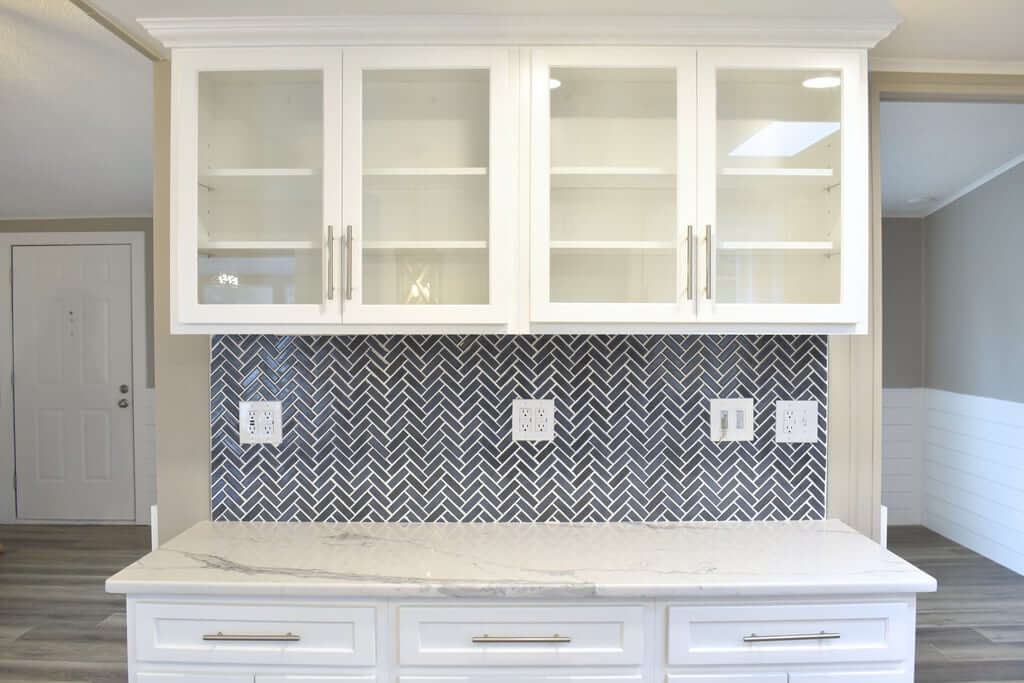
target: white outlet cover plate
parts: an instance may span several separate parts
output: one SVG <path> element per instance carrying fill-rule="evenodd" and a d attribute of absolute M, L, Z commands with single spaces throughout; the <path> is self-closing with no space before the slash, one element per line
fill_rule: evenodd
<path fill-rule="evenodd" d="M 513 399 L 512 421 L 513 441 L 552 441 L 554 433 L 555 411 L 553 399 Z"/>
<path fill-rule="evenodd" d="M 732 399 L 711 399 L 709 409 L 709 435 L 711 440 L 715 442 L 728 441 L 752 441 L 754 432 L 754 407 L 752 398 L 734 398 Z M 722 426 L 721 415 L 724 410 L 727 416 L 727 423 L 724 430 Z M 737 420 L 737 413 L 743 413 L 742 420 Z"/>
<path fill-rule="evenodd" d="M 239 435 L 241 444 L 250 444 L 269 443 L 278 446 L 282 440 L 282 405 L 280 401 L 240 401 L 239 406 Z"/>
<path fill-rule="evenodd" d="M 818 402 L 814 400 L 805 400 L 801 401 L 776 401 L 776 443 L 812 443 L 818 441 Z"/>

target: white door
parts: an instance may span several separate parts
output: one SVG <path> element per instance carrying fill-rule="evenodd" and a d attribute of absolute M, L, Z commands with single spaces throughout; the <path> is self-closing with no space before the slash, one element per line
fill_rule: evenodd
<path fill-rule="evenodd" d="M 345 51 L 343 119 L 345 244 L 344 322 L 382 324 L 504 324 L 508 320 L 516 189 L 513 125 L 507 49 L 468 48 L 364 48 Z"/>
<path fill-rule="evenodd" d="M 543 48 L 532 51 L 532 223 L 531 319 L 535 322 L 693 322 L 696 318 L 696 204 L 695 53 L 694 49 L 658 48 L 611 49 Z"/>
<path fill-rule="evenodd" d="M 12 249 L 16 492 L 18 518 L 60 520 L 134 520 L 134 483 L 132 422 L 131 249 L 129 245 L 78 245 L 74 246 L 17 246 Z"/>

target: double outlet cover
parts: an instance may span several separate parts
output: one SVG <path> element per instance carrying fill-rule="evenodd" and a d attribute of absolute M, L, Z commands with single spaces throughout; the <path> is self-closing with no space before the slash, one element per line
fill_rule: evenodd
<path fill-rule="evenodd" d="M 538 400 L 534 399 L 514 399 L 513 404 L 512 424 L 514 441 L 549 441 L 553 440 L 555 414 L 554 403 L 553 399 Z"/>

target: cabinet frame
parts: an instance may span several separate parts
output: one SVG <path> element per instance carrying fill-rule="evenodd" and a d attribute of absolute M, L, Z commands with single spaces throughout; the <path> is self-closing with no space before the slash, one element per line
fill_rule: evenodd
<path fill-rule="evenodd" d="M 696 299 L 686 300 L 688 280 L 695 286 L 694 265 L 687 257 L 692 254 L 696 257 L 696 244 L 691 251 L 686 242 L 688 224 L 696 230 L 696 48 L 633 47 L 629 48 L 583 47 L 539 48 L 531 50 L 531 79 L 530 212 L 531 218 L 530 293 L 530 321 L 536 323 L 684 323 L 697 321 Z M 674 237 L 676 260 L 676 301 L 669 303 L 557 303 L 551 301 L 550 255 L 551 251 L 551 152 L 550 78 L 551 68 L 655 68 L 674 69 L 676 73 L 676 228 Z"/>
<path fill-rule="evenodd" d="M 171 76 L 170 191 L 171 326 L 173 332 L 190 332 L 193 324 L 337 324 L 341 322 L 341 308 L 337 298 L 328 299 L 329 282 L 340 283 L 340 262 L 335 257 L 332 272 L 328 273 L 330 246 L 327 241 L 329 225 L 339 226 L 341 216 L 341 85 L 342 49 L 333 47 L 256 47 L 252 48 L 206 48 L 178 49 L 174 51 Z M 201 304 L 198 298 L 198 205 L 199 145 L 198 132 L 199 108 L 198 75 L 203 72 L 290 71 L 321 71 L 323 82 L 323 128 L 321 258 L 323 295 L 320 304 L 269 305 Z"/>
<path fill-rule="evenodd" d="M 346 49 L 342 80 L 344 84 L 342 125 L 344 219 L 341 229 L 352 228 L 351 252 L 342 251 L 346 269 L 351 267 L 351 298 L 343 301 L 342 323 L 390 325 L 426 324 L 471 325 L 508 323 L 511 310 L 514 235 L 517 203 L 514 106 L 511 83 L 511 51 L 498 47 L 434 47 L 388 48 L 359 47 Z M 363 303 L 363 158 L 363 72 L 370 70 L 421 70 L 444 70 L 486 69 L 489 75 L 488 168 L 488 277 L 489 295 L 487 304 L 437 304 L 423 305 Z"/>
<path fill-rule="evenodd" d="M 698 84 L 697 104 L 699 141 L 697 166 L 699 221 L 702 231 L 699 320 L 703 323 L 818 324 L 838 324 L 857 325 L 857 332 L 866 332 L 868 313 L 870 218 L 867 63 L 866 53 L 860 50 L 788 48 L 709 47 L 700 49 L 697 56 Z M 717 302 L 702 285 L 706 281 L 715 282 L 717 255 L 715 244 L 717 233 L 717 101 L 716 72 L 718 68 L 781 70 L 796 69 L 840 71 L 842 80 L 841 103 L 841 204 L 840 295 L 838 304 L 727 304 Z M 710 226 L 710 249 L 704 241 L 706 226 Z"/>

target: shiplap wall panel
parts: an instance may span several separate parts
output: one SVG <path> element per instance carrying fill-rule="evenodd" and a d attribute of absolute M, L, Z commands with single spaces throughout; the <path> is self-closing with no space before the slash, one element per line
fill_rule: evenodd
<path fill-rule="evenodd" d="M 1014 402 L 929 389 L 926 398 L 926 417 L 923 472 L 924 522 L 929 528 L 1020 573 L 1024 573 L 1024 404 Z"/>
<path fill-rule="evenodd" d="M 882 503 L 888 507 L 889 525 L 920 524 L 922 520 L 921 507 L 921 477 L 923 414 L 923 388 L 888 388 L 883 390 L 882 450 L 883 454 L 882 483 Z"/>

